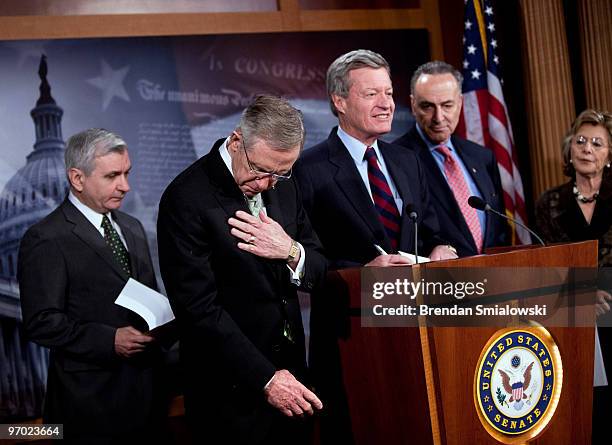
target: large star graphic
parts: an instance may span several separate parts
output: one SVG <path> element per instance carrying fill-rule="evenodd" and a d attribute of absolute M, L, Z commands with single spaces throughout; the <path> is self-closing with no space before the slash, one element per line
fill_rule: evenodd
<path fill-rule="evenodd" d="M 123 81 L 131 67 L 127 66 L 114 70 L 103 58 L 101 61 L 101 74 L 97 77 L 86 80 L 88 83 L 102 90 L 103 101 L 102 102 L 102 109 L 105 111 L 114 97 L 120 98 L 130 103 L 130 98 L 123 85 Z"/>

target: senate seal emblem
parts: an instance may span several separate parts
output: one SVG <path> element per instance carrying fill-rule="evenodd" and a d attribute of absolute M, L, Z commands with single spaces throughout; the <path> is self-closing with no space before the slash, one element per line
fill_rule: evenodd
<path fill-rule="evenodd" d="M 561 358 L 557 347 L 549 332 L 543 328 L 530 328 L 504 329 L 497 332 L 487 343 L 483 349 L 476 369 L 474 383 L 474 398 L 479 417 L 484 427 L 494 438 L 504 443 L 522 442 L 533 439 L 540 434 L 552 418 L 560 396 L 563 376 Z"/>

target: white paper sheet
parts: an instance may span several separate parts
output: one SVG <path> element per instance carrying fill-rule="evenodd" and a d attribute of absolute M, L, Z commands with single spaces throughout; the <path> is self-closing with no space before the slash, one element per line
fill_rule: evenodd
<path fill-rule="evenodd" d="M 134 279 L 130 278 L 114 303 L 133 311 L 142 317 L 147 323 L 150 331 L 171 321 L 175 318 L 167 297 L 148 287 Z"/>
<path fill-rule="evenodd" d="M 398 251 L 398 255 L 411 259 L 412 263 L 416 263 L 416 256 L 402 251 Z M 388 255 L 388 253 L 380 246 L 376 244 L 374 244 L 375 249 L 377 250 L 380 255 Z M 431 259 L 427 257 L 418 256 L 419 263 L 426 263 L 431 261 Z"/>
<path fill-rule="evenodd" d="M 409 258 L 413 263 L 416 263 L 416 256 L 412 254 L 401 251 L 398 251 L 398 255 Z M 418 260 L 419 264 L 423 263 L 427 263 L 431 261 L 431 259 L 427 257 L 418 256 Z"/>

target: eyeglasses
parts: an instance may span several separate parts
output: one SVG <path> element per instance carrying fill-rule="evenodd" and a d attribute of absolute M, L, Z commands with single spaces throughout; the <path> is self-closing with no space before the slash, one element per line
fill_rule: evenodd
<path fill-rule="evenodd" d="M 607 146 L 602 139 L 598 137 L 594 137 L 588 138 L 582 135 L 578 135 L 574 137 L 574 142 L 577 147 L 581 148 L 585 147 L 589 142 L 593 149 L 597 150 L 608 147 Z"/>
<path fill-rule="evenodd" d="M 251 162 L 248 156 L 247 150 L 244 141 L 244 137 L 241 137 L 242 145 L 246 158 L 249 168 L 250 173 L 256 175 L 256 180 L 259 180 L 271 177 L 273 181 L 285 181 L 291 179 L 292 173 L 292 169 L 290 169 L 288 173 L 282 175 L 271 172 L 262 171 L 255 168 Z"/>

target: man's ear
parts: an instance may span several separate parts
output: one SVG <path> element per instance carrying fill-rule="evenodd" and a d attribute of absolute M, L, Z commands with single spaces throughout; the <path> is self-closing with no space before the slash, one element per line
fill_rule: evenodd
<path fill-rule="evenodd" d="M 68 174 L 68 178 L 72 188 L 73 188 L 78 192 L 83 192 L 83 186 L 85 175 L 83 171 L 77 168 L 69 168 Z"/>
<path fill-rule="evenodd" d="M 232 151 L 234 153 L 238 152 L 240 150 L 242 142 L 242 134 L 236 131 L 233 131 L 228 143 L 227 148 L 231 155 Z"/>
<path fill-rule="evenodd" d="M 412 94 L 410 94 L 410 99 L 411 109 L 413 113 L 415 112 L 417 104 L 416 105 L 416 100 L 414 95 Z"/>
<path fill-rule="evenodd" d="M 345 114 L 346 108 L 346 99 L 338 95 L 332 94 L 331 98 L 334 105 L 339 115 L 340 114 Z"/>

